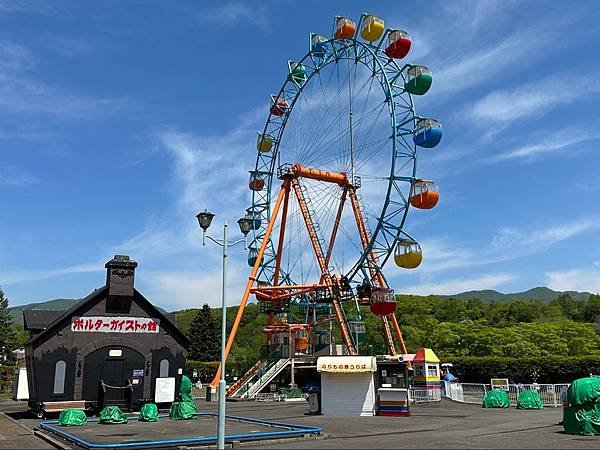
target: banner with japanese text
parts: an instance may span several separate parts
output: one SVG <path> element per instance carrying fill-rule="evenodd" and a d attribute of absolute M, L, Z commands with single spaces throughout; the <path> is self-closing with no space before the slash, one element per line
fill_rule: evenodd
<path fill-rule="evenodd" d="M 123 333 L 159 333 L 159 328 L 160 320 L 155 318 L 133 317 L 116 317 L 90 316 L 88 317 L 76 317 L 72 318 L 71 331 L 76 332 L 103 332 L 108 333 L 112 332 Z"/>

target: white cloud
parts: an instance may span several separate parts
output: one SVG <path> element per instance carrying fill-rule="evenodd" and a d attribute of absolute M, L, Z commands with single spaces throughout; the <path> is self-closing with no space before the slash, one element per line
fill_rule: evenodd
<path fill-rule="evenodd" d="M 522 229 L 511 227 L 504 227 L 497 230 L 488 243 L 478 246 L 472 243 L 450 240 L 444 237 L 425 239 L 420 242 L 423 252 L 423 262 L 420 268 L 420 276 L 427 276 L 434 273 L 455 269 L 485 265 L 509 261 L 544 252 L 553 246 L 561 242 L 583 234 L 600 230 L 600 221 L 594 217 L 588 218 L 579 218 L 572 221 L 543 227 Z"/>
<path fill-rule="evenodd" d="M 561 271 L 554 271 L 546 273 L 548 287 L 554 290 L 563 291 L 571 290 L 595 293 L 600 293 L 600 262 L 596 262 L 591 266 Z"/>
<path fill-rule="evenodd" d="M 554 76 L 520 86 L 514 89 L 507 89 L 494 91 L 477 101 L 468 108 L 468 114 L 474 119 L 483 121 L 487 126 L 491 122 L 498 122 L 504 125 L 527 116 L 540 116 L 561 105 L 570 103 L 587 97 L 591 94 L 600 92 L 600 84 L 597 80 L 598 77 L 582 76 L 572 77 L 574 76 Z"/>
<path fill-rule="evenodd" d="M 0 280 L 3 286 L 42 280 L 75 273 L 79 273 L 100 272 L 105 270 L 103 261 L 98 261 L 93 263 L 88 263 L 71 266 L 65 268 L 36 270 L 22 270 L 0 271 Z"/>
<path fill-rule="evenodd" d="M 135 255 L 135 258 L 141 260 L 159 260 L 167 256 L 191 250 L 197 250 L 199 247 L 199 238 L 200 234 L 194 220 L 193 216 L 189 216 L 187 223 L 171 224 L 170 226 L 163 224 L 161 228 L 157 225 L 151 225 L 140 233 L 130 238 L 123 242 L 112 247 L 108 254 L 122 254 Z"/>
<path fill-rule="evenodd" d="M 36 80 L 32 75 L 36 62 L 34 56 L 28 48 L 8 41 L 0 41 L 0 110 L 19 113 L 41 113 L 59 117 L 82 118 L 95 118 L 109 116 L 124 109 L 129 103 L 128 99 L 121 98 L 99 97 L 77 93 Z"/>
<path fill-rule="evenodd" d="M 29 49 L 18 44 L 8 41 L 0 41 L 0 73 L 3 71 L 19 71 L 31 68 L 34 64 L 34 59 L 33 55 Z"/>
<path fill-rule="evenodd" d="M 441 295 L 449 295 L 466 291 L 477 290 L 494 289 L 507 282 L 515 279 L 514 275 L 503 273 L 498 274 L 489 274 L 473 278 L 460 278 L 450 279 L 440 282 L 427 282 L 410 286 L 402 287 L 400 291 L 405 294 L 424 295 L 434 294 Z"/>
<path fill-rule="evenodd" d="M 109 116 L 125 109 L 128 104 L 128 100 L 121 98 L 103 98 L 73 93 L 35 80 L 24 74 L 12 74 L 0 71 L 0 110 L 21 113 L 41 113 L 54 116 L 62 117 L 92 119 Z"/>
<path fill-rule="evenodd" d="M 491 248 L 495 253 L 514 252 L 518 256 L 523 256 L 542 251 L 557 243 L 587 232 L 594 231 L 600 229 L 600 221 L 596 218 L 580 218 L 571 222 L 536 229 L 530 228 L 525 230 L 507 227 L 499 229 L 497 233 L 493 238 L 491 244 Z"/>
<path fill-rule="evenodd" d="M 64 56 L 69 57 L 81 56 L 89 54 L 95 49 L 95 45 L 84 39 L 56 34 L 45 34 L 42 40 L 44 46 Z"/>
<path fill-rule="evenodd" d="M 248 180 L 248 171 L 253 163 L 251 154 L 255 137 L 254 132 L 245 128 L 236 128 L 231 133 L 220 136 L 201 136 L 169 129 L 156 134 L 165 151 L 173 158 L 174 164 L 173 182 L 176 188 L 181 191 L 180 200 L 181 210 L 194 214 L 205 208 L 219 208 L 222 216 L 237 219 L 244 210 L 249 199 Z M 223 197 L 225 191 L 227 198 Z"/>
<path fill-rule="evenodd" d="M 7 186 L 24 186 L 37 183 L 38 182 L 37 178 L 16 168 L 12 167 L 0 167 L 0 186 L 4 185 Z"/>
<path fill-rule="evenodd" d="M 145 274 L 144 285 L 149 287 L 144 291 L 149 298 L 160 299 L 159 303 L 169 310 L 178 310 L 188 308 L 199 308 L 206 302 L 212 307 L 220 307 L 222 300 L 222 272 L 219 265 L 214 265 L 211 270 L 199 272 L 150 272 Z M 237 270 L 237 266 L 230 266 L 228 272 L 227 306 L 238 305 L 240 301 L 247 273 L 242 273 Z"/>
<path fill-rule="evenodd" d="M 479 51 L 460 55 L 453 55 L 440 65 L 438 69 L 434 71 L 434 86 L 436 95 L 443 93 L 455 93 L 461 90 L 469 88 L 500 75 L 505 71 L 515 65 L 517 61 L 528 59 L 538 50 L 542 49 L 550 40 L 550 33 L 535 27 L 521 30 L 507 36 L 502 41 L 494 43 Z"/>
<path fill-rule="evenodd" d="M 494 157 L 483 160 L 485 162 L 495 162 L 516 159 L 524 160 L 527 162 L 531 162 L 535 161 L 537 157 L 546 155 L 550 153 L 558 153 L 570 148 L 575 145 L 599 139 L 600 133 L 581 129 L 569 128 L 570 129 L 561 130 L 557 132 L 546 133 L 546 137 L 542 139 L 537 143 L 519 147 L 504 153 L 499 154 Z"/>
<path fill-rule="evenodd" d="M 231 26 L 244 22 L 252 24 L 256 26 L 262 30 L 266 30 L 270 22 L 270 19 L 266 5 L 256 5 L 250 6 L 247 4 L 235 1 L 230 1 L 223 5 L 214 9 L 202 12 L 198 17 L 199 22 L 204 23 L 209 23 L 214 25 Z"/>

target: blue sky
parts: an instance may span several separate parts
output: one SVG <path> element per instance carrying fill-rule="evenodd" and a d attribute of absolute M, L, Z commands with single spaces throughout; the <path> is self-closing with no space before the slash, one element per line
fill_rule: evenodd
<path fill-rule="evenodd" d="M 330 34 L 333 17 L 339 14 L 358 18 L 364 10 L 380 14 L 388 26 L 409 30 L 414 42 L 407 61 L 429 65 L 435 80 L 427 96 L 414 99 L 417 113 L 441 120 L 445 136 L 437 148 L 419 153 L 419 175 L 438 182 L 443 196 L 433 211 L 410 211 L 406 229 L 421 242 L 425 262 L 415 271 L 402 271 L 389 263 L 384 272 L 397 292 L 450 294 L 470 289 L 496 289 L 507 293 L 542 285 L 559 290 L 600 291 L 600 155 L 600 61 L 598 57 L 600 2 L 486 1 L 443 2 L 191 1 L 168 2 L 148 1 L 0 1 L 0 285 L 13 305 L 56 298 L 80 298 L 104 283 L 104 264 L 114 253 L 127 254 L 138 261 L 137 288 L 157 304 L 171 310 L 220 302 L 220 249 L 203 245 L 194 215 L 205 207 L 217 213 L 212 231 L 219 234 L 224 217 L 233 224 L 250 202 L 246 173 L 254 166 L 256 131 L 263 127 L 268 114 L 268 98 L 285 80 L 288 59 L 299 59 L 306 53 L 308 32 Z M 244 249 L 237 247 L 230 252 L 230 304 L 236 304 L 248 273 Z"/>

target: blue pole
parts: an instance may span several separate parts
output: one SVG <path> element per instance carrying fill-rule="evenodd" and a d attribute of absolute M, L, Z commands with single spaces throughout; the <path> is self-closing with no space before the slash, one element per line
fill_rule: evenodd
<path fill-rule="evenodd" d="M 224 222 L 223 239 L 223 263 L 222 286 L 222 316 L 221 339 L 221 369 L 219 385 L 219 398 L 218 421 L 218 435 L 217 446 L 218 450 L 224 450 L 225 424 L 225 398 L 226 394 L 225 367 L 225 355 L 226 333 L 226 297 L 227 275 L 227 221 Z"/>

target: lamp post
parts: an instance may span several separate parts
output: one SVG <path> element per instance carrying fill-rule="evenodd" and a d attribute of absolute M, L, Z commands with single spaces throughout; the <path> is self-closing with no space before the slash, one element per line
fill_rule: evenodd
<path fill-rule="evenodd" d="M 225 425 L 225 389 L 226 385 L 225 376 L 225 360 L 226 332 L 226 307 L 227 265 L 228 247 L 244 242 L 244 248 L 246 248 L 246 236 L 252 228 L 253 222 L 251 218 L 246 216 L 238 220 L 238 224 L 241 232 L 245 237 L 230 243 L 228 240 L 227 229 L 228 225 L 226 220 L 224 223 L 223 230 L 223 240 L 216 239 L 206 234 L 207 229 L 210 227 L 214 214 L 206 210 L 196 215 L 199 225 L 203 231 L 203 238 L 202 242 L 205 246 L 205 238 L 222 247 L 223 251 L 222 256 L 222 312 L 221 335 L 221 368 L 219 384 L 219 408 L 218 413 L 217 448 L 220 450 L 224 449 Z"/>

